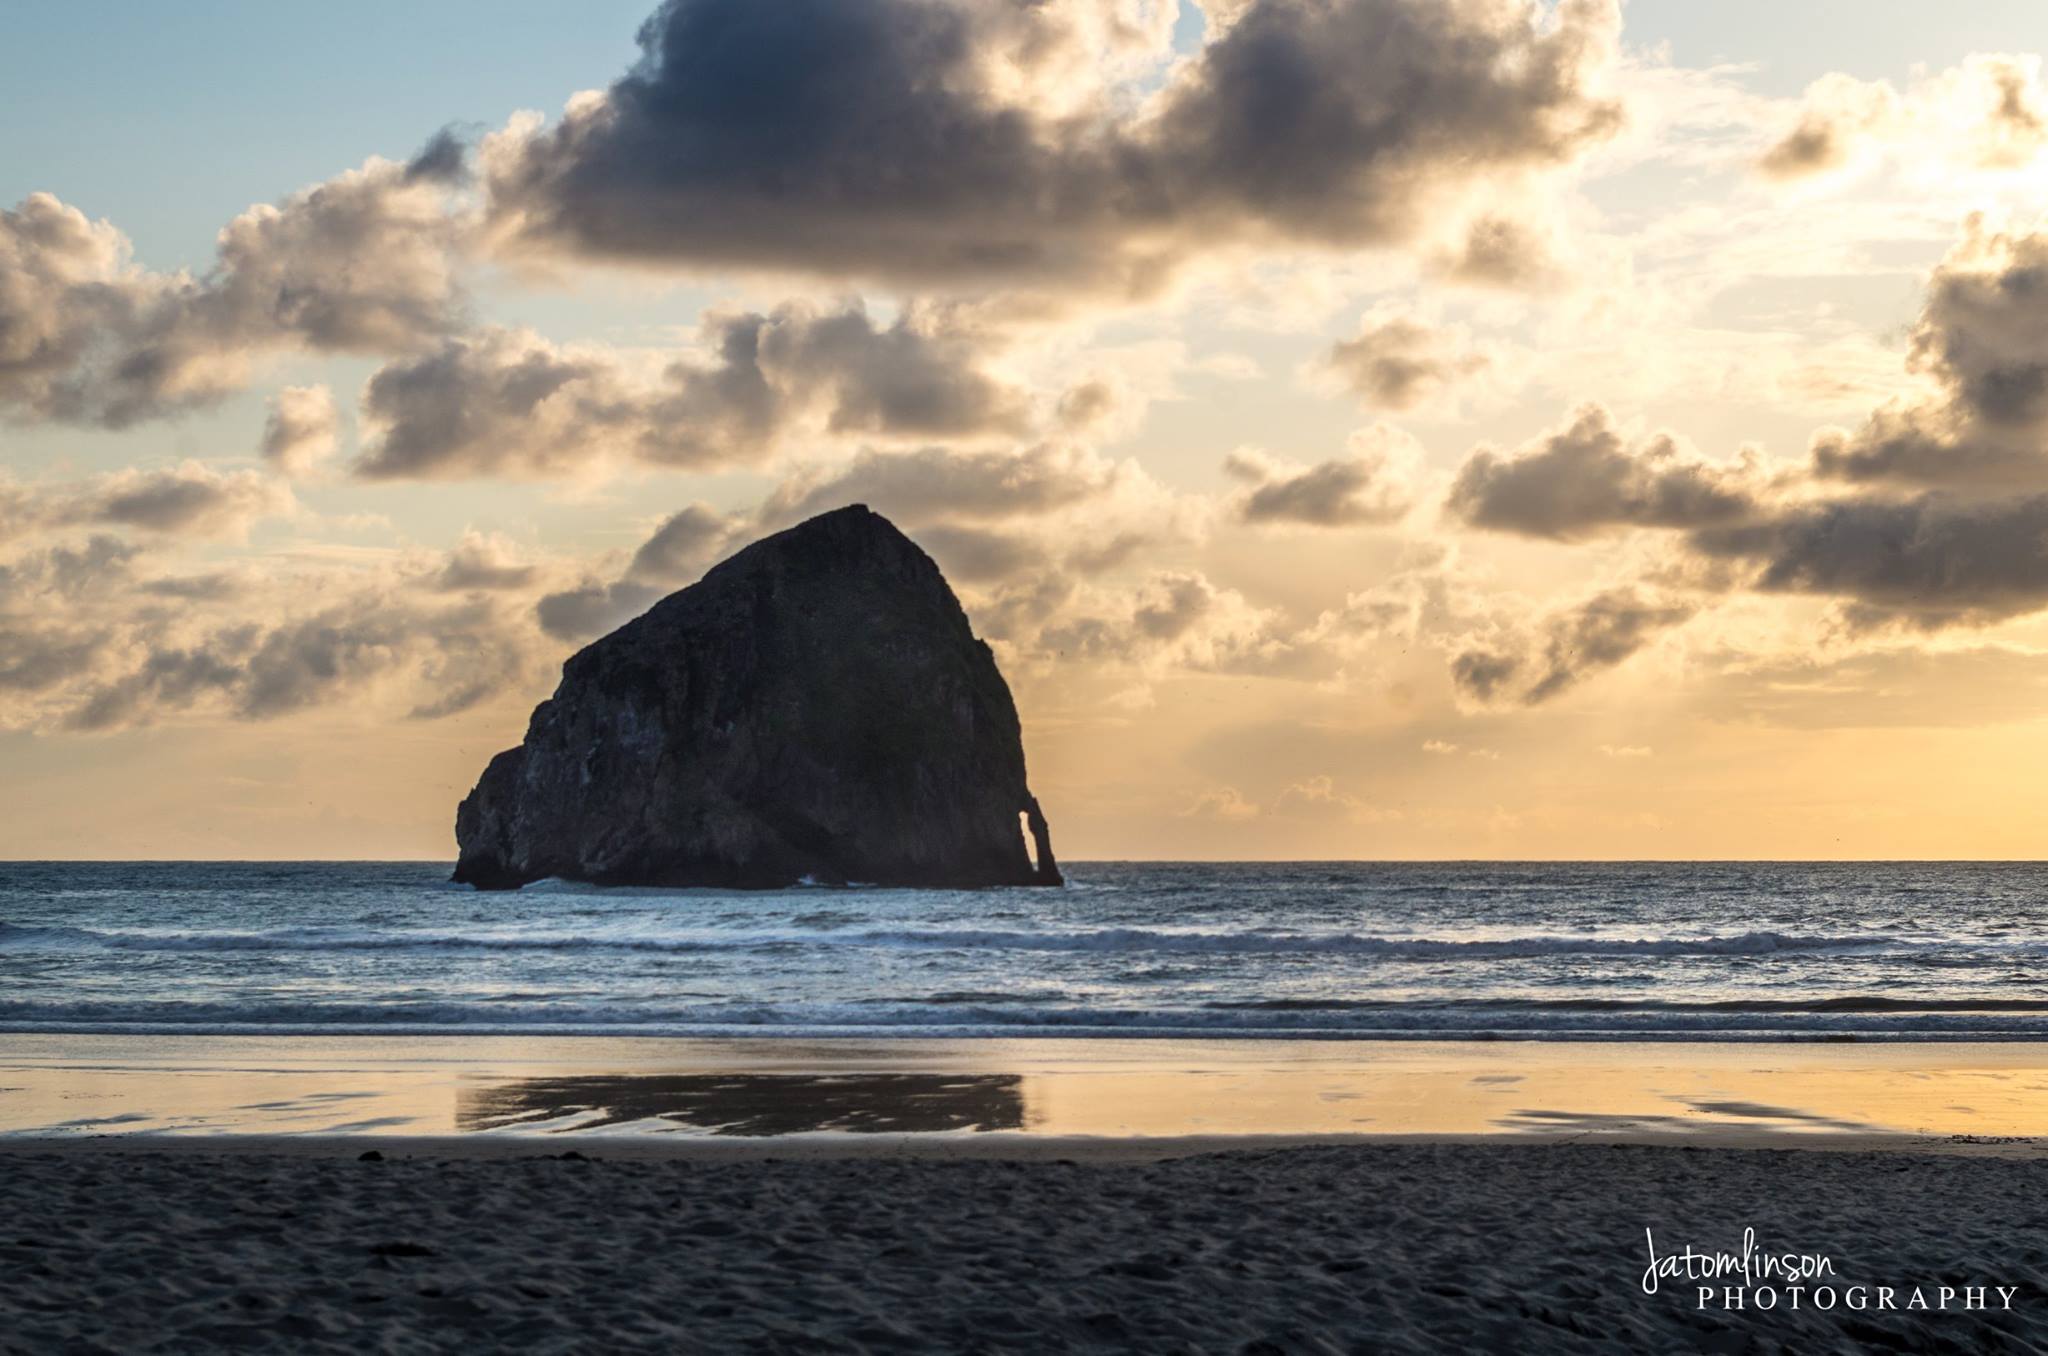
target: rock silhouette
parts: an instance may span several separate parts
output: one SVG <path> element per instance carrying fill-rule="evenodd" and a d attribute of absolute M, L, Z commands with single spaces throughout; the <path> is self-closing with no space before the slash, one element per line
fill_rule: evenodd
<path fill-rule="evenodd" d="M 567 661 L 556 693 L 534 710 L 523 744 L 496 756 L 457 812 L 457 881 L 495 890 L 553 877 L 604 884 L 773 888 L 805 882 L 957 887 L 1061 883 L 1044 817 L 1026 782 L 1020 725 L 1008 687 L 934 562 L 886 519 L 856 504 L 758 541 Z"/>

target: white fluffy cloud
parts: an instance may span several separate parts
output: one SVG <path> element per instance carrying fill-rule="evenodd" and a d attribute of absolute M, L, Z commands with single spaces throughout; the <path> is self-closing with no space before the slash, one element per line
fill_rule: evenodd
<path fill-rule="evenodd" d="M 0 215 L 0 407 L 22 417 L 120 426 L 214 401 L 247 385 L 262 357 L 288 351 L 383 353 L 414 348 L 459 326 L 465 302 L 457 274 L 466 224 L 442 175 L 374 158 L 368 164 L 273 204 L 253 206 L 221 229 L 214 266 L 202 276 L 150 272 L 131 263 L 129 241 L 114 227 L 40 192 Z"/>

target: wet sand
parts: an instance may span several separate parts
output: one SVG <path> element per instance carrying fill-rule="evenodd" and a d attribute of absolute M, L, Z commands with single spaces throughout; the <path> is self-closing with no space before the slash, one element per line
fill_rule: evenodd
<path fill-rule="evenodd" d="M 1155 1140 L 1437 1135 L 1674 1140 L 1739 1144 L 1815 1137 L 2013 1137 L 2048 1133 L 2048 1046 L 2025 1043 L 1735 1043 L 867 1040 L 0 1035 L 0 1139 L 134 1134 L 203 1136 L 298 1135 L 658 1138 L 671 1141 L 795 1136 Z"/>

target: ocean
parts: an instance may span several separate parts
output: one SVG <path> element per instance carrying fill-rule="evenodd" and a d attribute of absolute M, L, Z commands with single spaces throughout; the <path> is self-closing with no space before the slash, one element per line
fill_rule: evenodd
<path fill-rule="evenodd" d="M 451 885 L 439 863 L 0 863 L 0 1032 L 663 1035 L 1540 1039 L 1553 1040 L 1994 1040 L 2048 1038 L 2048 865 L 1992 863 L 1075 863 L 1067 888 L 951 892 L 824 888 L 755 893 L 586 887 L 554 881 L 491 895 Z"/>

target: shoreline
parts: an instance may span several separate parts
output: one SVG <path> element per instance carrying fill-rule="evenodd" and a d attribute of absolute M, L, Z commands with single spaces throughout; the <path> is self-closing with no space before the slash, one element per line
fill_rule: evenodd
<path fill-rule="evenodd" d="M 734 1138 L 677 1135 L 475 1136 L 441 1135 L 184 1135 L 143 1133 L 49 1136 L 0 1135 L 0 1160 L 44 1156 L 88 1158 L 110 1156 L 360 1161 L 374 1151 L 378 1161 L 487 1162 L 575 1161 L 707 1165 L 735 1163 L 918 1162 L 1149 1164 L 1182 1159 L 1274 1154 L 1308 1150 L 1507 1149 L 1537 1153 L 1563 1149 L 1617 1148 L 1675 1153 L 1738 1154 L 1766 1152 L 1862 1156 L 1928 1156 L 2016 1160 L 2048 1159 L 2048 1136 L 1943 1136 L 1754 1132 L 1721 1136 L 1600 1132 L 1554 1137 L 1513 1134 L 1191 1135 L 1187 1136 L 879 1135 L 799 1135 Z"/>

